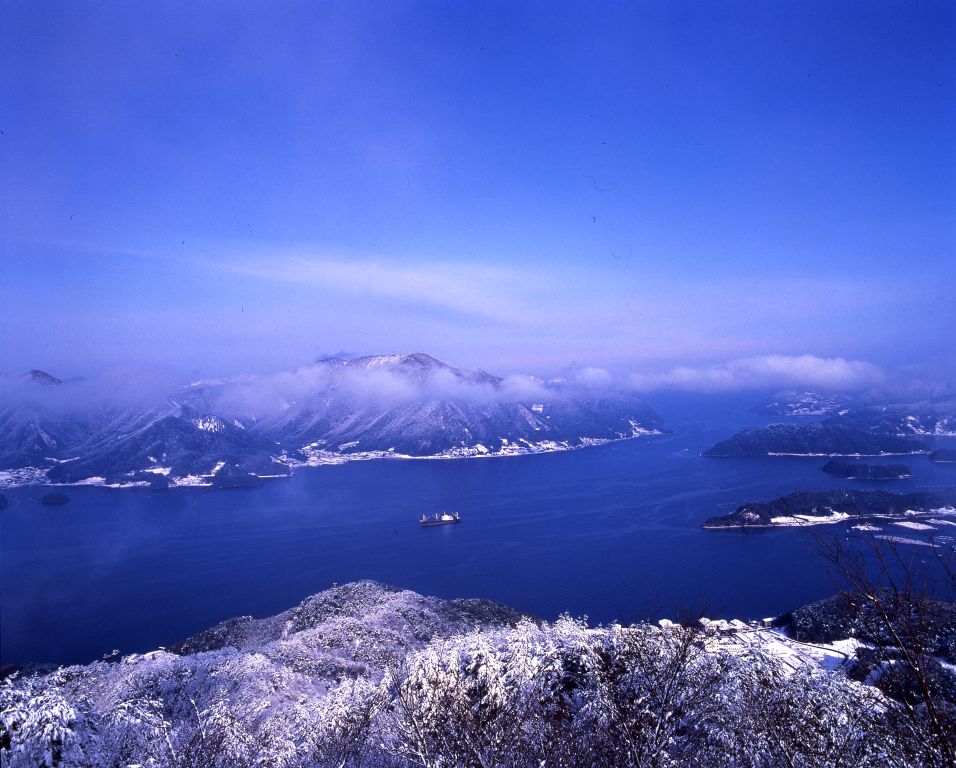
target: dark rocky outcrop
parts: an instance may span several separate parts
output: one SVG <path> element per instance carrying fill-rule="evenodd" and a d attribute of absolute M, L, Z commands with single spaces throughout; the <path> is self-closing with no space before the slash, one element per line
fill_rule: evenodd
<path fill-rule="evenodd" d="M 55 386 L 63 384 L 62 380 L 44 371 L 38 369 L 34 369 L 25 374 L 24 373 L 24 378 L 32 383 L 34 383 L 46 386 Z"/>

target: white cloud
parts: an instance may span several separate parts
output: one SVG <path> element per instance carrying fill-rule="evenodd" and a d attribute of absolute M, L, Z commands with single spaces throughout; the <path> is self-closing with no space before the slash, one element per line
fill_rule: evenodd
<path fill-rule="evenodd" d="M 611 373 L 605 369 L 591 366 L 586 366 L 575 371 L 573 375 L 573 381 L 577 384 L 590 388 L 608 388 L 612 383 L 613 378 Z"/>
<path fill-rule="evenodd" d="M 808 387 L 831 391 L 855 390 L 880 383 L 885 377 L 882 369 L 865 361 L 847 360 L 843 358 L 823 358 L 812 355 L 789 356 L 785 355 L 768 355 L 742 358 L 706 367 L 677 367 L 663 373 L 653 374 L 634 374 L 631 379 L 632 387 L 641 391 L 668 389 L 704 392 L 713 392 L 784 387 Z"/>
<path fill-rule="evenodd" d="M 549 391 L 541 380 L 535 377 L 526 375 L 511 375 L 503 378 L 500 389 L 502 400 L 519 402 L 530 401 L 541 401 L 549 399 L 553 396 L 553 391 Z"/>

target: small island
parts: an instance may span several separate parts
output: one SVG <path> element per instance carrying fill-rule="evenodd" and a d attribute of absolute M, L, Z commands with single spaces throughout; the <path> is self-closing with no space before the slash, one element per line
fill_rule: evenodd
<path fill-rule="evenodd" d="M 908 466 L 902 464 L 874 465 L 837 459 L 831 459 L 822 468 L 823 472 L 845 479 L 872 480 L 896 480 L 910 478 L 912 473 Z"/>
<path fill-rule="evenodd" d="M 797 492 L 766 502 L 744 504 L 732 513 L 710 518 L 701 527 L 708 529 L 787 527 L 838 523 L 851 520 L 864 524 L 868 519 L 899 520 L 910 523 L 909 527 L 922 524 L 914 523 L 913 518 L 930 515 L 956 515 L 956 487 L 938 491 L 897 494 L 879 490 L 856 491 L 846 490 L 831 491 Z"/>
<path fill-rule="evenodd" d="M 58 492 L 52 492 L 40 497 L 39 502 L 41 504 L 51 506 L 63 505 L 69 502 L 69 497 L 65 494 Z"/>
<path fill-rule="evenodd" d="M 931 453 L 929 457 L 929 461 L 936 463 L 952 463 L 956 464 L 956 450 L 952 449 L 939 449 Z"/>
<path fill-rule="evenodd" d="M 750 428 L 742 431 L 730 438 L 717 444 L 703 453 L 704 457 L 810 456 L 861 456 L 904 455 L 929 453 L 929 446 L 919 441 L 888 435 L 874 434 L 841 426 L 818 423 L 806 424 L 773 424 L 766 427 Z"/>

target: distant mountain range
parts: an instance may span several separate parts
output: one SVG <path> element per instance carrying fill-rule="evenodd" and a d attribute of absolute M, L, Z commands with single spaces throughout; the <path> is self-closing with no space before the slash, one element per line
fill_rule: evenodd
<path fill-rule="evenodd" d="M 199 381 L 163 397 L 132 405 L 119 405 L 102 396 L 93 404 L 85 402 L 82 382 L 64 381 L 41 371 L 32 371 L 16 381 L 15 395 L 0 411 L 0 484 L 39 483 L 79 483 L 230 486 L 251 484 L 259 478 L 289 474 L 294 467 L 372 458 L 496 456 L 570 449 L 661 432 L 661 420 L 637 397 L 577 385 L 562 379 L 505 378 L 456 368 L 424 354 L 322 360 L 298 371 L 271 376 Z"/>
<path fill-rule="evenodd" d="M 951 394 L 935 394 L 931 397 L 914 398 L 913 402 L 901 402 L 899 398 L 874 392 L 853 398 L 844 395 L 813 392 L 780 392 L 754 408 L 754 412 L 769 416 L 795 419 L 796 421 L 745 430 L 703 452 L 705 456 L 828 455 L 835 456 L 904 454 L 930 452 L 930 446 L 918 438 L 934 440 L 956 437 L 956 397 Z M 809 423 L 806 417 L 826 417 Z"/>
<path fill-rule="evenodd" d="M 827 423 L 850 427 L 877 434 L 893 434 L 901 436 L 934 437 L 956 437 L 956 396 L 911 403 L 891 403 L 875 405 L 868 405 L 842 410 L 827 419 Z"/>
<path fill-rule="evenodd" d="M 800 392 L 787 391 L 778 393 L 754 408 L 755 412 L 768 416 L 791 417 L 826 417 L 823 423 L 853 428 L 877 434 L 930 437 L 956 437 L 956 395 L 939 393 L 929 396 L 903 397 L 874 392 L 855 397 L 839 394 L 810 391 Z"/>

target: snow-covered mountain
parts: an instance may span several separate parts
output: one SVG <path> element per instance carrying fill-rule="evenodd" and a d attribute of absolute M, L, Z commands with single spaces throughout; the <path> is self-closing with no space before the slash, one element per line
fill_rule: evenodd
<path fill-rule="evenodd" d="M 289 474 L 290 468 L 364 458 L 496 456 L 569 449 L 660 432 L 661 422 L 636 396 L 557 380 L 547 382 L 529 377 L 497 377 L 485 372 L 458 369 L 422 353 L 345 359 L 325 359 L 300 370 L 267 376 L 195 382 L 164 397 L 121 406 L 102 396 L 92 404 L 84 401 L 80 385 L 40 374 L 20 382 L 16 398 L 0 411 L 0 470 L 6 470 L 7 484 L 17 481 L 144 483 L 164 477 L 174 484 L 234 485 L 238 479 Z"/>
<path fill-rule="evenodd" d="M 508 380 L 479 371 L 461 371 L 424 354 L 404 356 L 370 357 L 350 361 L 334 360 L 319 362 L 314 373 L 325 382 L 324 388 L 255 423 L 254 429 L 275 435 L 282 445 L 312 461 L 345 456 L 393 454 L 412 456 L 458 456 L 521 453 L 577 447 L 591 443 L 632 437 L 659 430 L 658 418 L 635 397 L 573 387 L 562 381 L 547 383 L 536 379 Z M 356 385 L 363 397 L 355 398 Z"/>
<path fill-rule="evenodd" d="M 53 456 L 61 449 L 82 439 L 91 427 L 83 413 L 70 414 L 69 418 L 58 408 L 59 394 L 70 387 L 61 380 L 42 371 L 33 370 L 23 375 L 14 378 L 0 395 L 14 401 L 5 408 L 0 400 L 0 468 L 26 466 L 42 463 L 47 456 Z"/>

